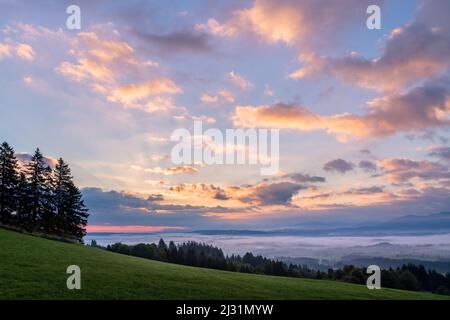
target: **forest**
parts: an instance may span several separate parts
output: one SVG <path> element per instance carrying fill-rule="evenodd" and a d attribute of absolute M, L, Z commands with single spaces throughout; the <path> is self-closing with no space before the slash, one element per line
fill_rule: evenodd
<path fill-rule="evenodd" d="M 167 262 L 192 266 L 238 272 L 314 279 L 333 280 L 365 285 L 367 280 L 366 268 L 348 265 L 338 269 L 329 269 L 325 272 L 311 269 L 305 266 L 293 264 L 288 264 L 282 261 L 266 258 L 260 255 L 255 255 L 249 252 L 242 256 L 238 255 L 225 255 L 221 249 L 210 245 L 191 241 L 176 245 L 172 240 L 167 245 L 162 238 L 158 243 L 130 245 L 117 243 L 104 247 L 98 246 L 94 240 L 90 245 L 118 253 Z M 423 291 L 446 295 L 450 295 L 450 272 L 444 275 L 433 270 L 428 270 L 423 265 L 406 264 L 401 267 L 381 270 L 381 287 L 418 291 Z"/>
<path fill-rule="evenodd" d="M 0 145 L 0 225 L 31 233 L 40 233 L 48 235 L 52 235 L 80 242 L 86 233 L 87 220 L 89 215 L 80 191 L 75 184 L 68 164 L 60 157 L 55 164 L 50 163 L 37 148 L 30 160 L 25 163 L 18 161 L 14 150 L 6 141 Z"/>

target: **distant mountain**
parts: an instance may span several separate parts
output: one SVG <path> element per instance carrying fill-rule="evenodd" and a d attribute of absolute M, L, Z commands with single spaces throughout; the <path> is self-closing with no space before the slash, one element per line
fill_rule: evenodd
<path fill-rule="evenodd" d="M 443 212 L 441 213 L 423 216 L 417 215 L 409 215 L 393 219 L 387 222 L 367 224 L 358 226 L 347 227 L 329 228 L 323 227 L 315 229 L 306 229 L 298 228 L 271 230 L 241 230 L 237 229 L 215 230 L 197 230 L 192 233 L 207 235 L 214 235 L 267 236 L 273 235 L 298 236 L 337 236 L 376 235 L 404 235 L 427 234 L 450 233 L 450 212 Z"/>

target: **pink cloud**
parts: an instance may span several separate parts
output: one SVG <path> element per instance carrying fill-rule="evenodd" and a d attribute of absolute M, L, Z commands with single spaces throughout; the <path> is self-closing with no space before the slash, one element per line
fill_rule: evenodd
<path fill-rule="evenodd" d="M 358 138 L 379 137 L 388 136 L 400 132 L 420 131 L 428 128 L 445 127 L 450 125 L 450 90 L 443 84 L 437 82 L 415 88 L 406 93 L 389 95 L 369 101 L 367 111 L 361 115 L 355 115 L 347 113 L 323 116 L 315 113 L 304 107 L 279 103 L 271 106 L 237 106 L 232 118 L 235 126 L 251 128 L 261 127 L 282 128 L 304 131 L 321 130 L 336 135 L 339 141 L 344 142 L 350 137 Z"/>
<path fill-rule="evenodd" d="M 153 226 L 131 225 L 127 226 L 115 225 L 87 225 L 87 232 L 93 233 L 94 232 L 111 232 L 116 233 L 125 232 L 130 233 L 151 232 L 158 232 L 172 230 L 183 230 L 188 228 L 181 226 Z"/>
<path fill-rule="evenodd" d="M 302 54 L 299 59 L 303 66 L 299 69 L 291 73 L 291 77 L 297 79 L 313 75 L 327 73 L 347 83 L 384 92 L 398 92 L 420 82 L 425 79 L 443 74 L 450 67 L 450 25 L 448 21 L 448 17 L 444 17 L 440 12 L 450 12 L 450 1 L 422 1 L 421 8 L 413 21 L 392 31 L 387 39 L 380 57 L 373 59 L 366 58 L 355 52 L 345 57 L 337 58 L 324 57 L 316 54 Z"/>
<path fill-rule="evenodd" d="M 249 8 L 243 8 L 233 12 L 231 18 L 222 23 L 212 18 L 208 19 L 205 23 L 196 25 L 196 29 L 205 32 L 222 37 L 232 37 L 243 34 L 255 35 L 269 43 L 283 43 L 289 45 L 299 45 L 310 48 L 318 43 L 325 43 L 329 37 L 345 30 L 349 23 L 359 22 L 363 23 L 365 18 L 364 11 L 371 2 L 366 0 L 347 0 L 344 6 L 341 1 L 315 0 L 305 0 L 301 1 L 291 0 L 255 0 Z M 384 1 L 378 1 L 379 5 Z"/>

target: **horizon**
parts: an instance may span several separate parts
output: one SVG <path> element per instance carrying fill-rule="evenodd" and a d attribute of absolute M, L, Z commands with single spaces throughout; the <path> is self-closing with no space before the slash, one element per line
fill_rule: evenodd
<path fill-rule="evenodd" d="M 132 0 L 0 0 L 0 300 L 22 300 L 23 308 L 11 303 L 12 310 L 31 310 L 35 315 L 42 299 L 45 312 L 68 300 L 78 301 L 79 308 L 128 312 L 135 309 L 193 318 L 214 318 L 247 315 L 277 317 L 285 313 L 291 315 L 310 306 L 313 312 L 344 310 L 349 316 L 349 300 L 369 301 L 410 300 L 422 302 L 399 306 L 402 311 L 426 309 L 424 302 L 450 299 L 450 0 Z M 96 300 L 113 301 L 97 307 Z M 324 299 L 330 301 L 329 307 L 321 308 Z"/>
<path fill-rule="evenodd" d="M 14 147 L 19 160 L 26 163 L 36 147 L 40 147 L 50 164 L 60 156 L 68 162 L 90 212 L 88 230 L 166 231 L 212 229 L 280 229 L 311 223 L 340 227 L 381 222 L 408 215 L 430 215 L 450 210 L 450 25 L 444 12 L 450 12 L 450 3 L 445 1 L 414 0 L 409 2 L 348 0 L 345 6 L 340 2 L 271 0 L 199 2 L 142 2 L 134 4 L 77 1 L 81 11 L 80 29 L 70 30 L 66 25 L 68 3 L 45 1 L 38 4 L 16 0 L 0 2 L 0 63 L 1 69 L 0 136 Z M 170 138 L 178 128 L 194 134 L 186 140 L 196 143 L 195 123 L 200 121 L 203 126 L 225 136 L 226 130 L 279 130 L 279 156 L 270 158 L 271 163 L 279 163 L 279 170 L 271 176 L 261 175 L 261 152 L 258 163 L 206 164 L 197 158 L 190 164 L 177 164 L 171 154 L 177 142 Z M 381 29 L 368 29 L 368 4 L 381 7 Z M 244 152 L 250 160 L 255 150 L 245 139 L 233 145 L 232 153 Z M 202 140 L 199 147 L 229 154 L 217 140 Z M 275 151 L 273 140 L 265 146 Z"/>

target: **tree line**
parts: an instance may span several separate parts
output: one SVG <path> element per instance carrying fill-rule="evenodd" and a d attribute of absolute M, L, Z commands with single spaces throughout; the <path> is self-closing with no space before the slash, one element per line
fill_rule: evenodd
<path fill-rule="evenodd" d="M 229 271 L 270 275 L 316 279 L 335 280 L 365 285 L 368 277 L 365 268 L 347 265 L 339 269 L 330 269 L 326 272 L 312 269 L 302 265 L 288 264 L 282 261 L 266 258 L 260 255 L 255 255 L 248 253 L 242 256 L 238 255 L 225 256 L 221 249 L 210 245 L 192 241 L 176 245 L 172 240 L 167 245 L 162 238 L 158 243 L 130 245 L 117 243 L 104 247 L 98 246 L 96 242 L 92 241 L 91 246 L 97 247 L 118 253 L 167 262 Z M 422 265 L 408 264 L 398 268 L 381 269 L 381 283 L 383 287 L 415 291 L 425 291 L 440 294 L 450 294 L 450 272 L 444 275 L 433 270 L 428 270 Z"/>
<path fill-rule="evenodd" d="M 5 226 L 10 226 L 30 232 L 40 232 L 77 240 L 81 241 L 86 232 L 85 228 L 87 224 L 88 210 L 84 204 L 81 193 L 75 184 L 69 166 L 63 159 L 59 158 L 53 169 L 49 165 L 38 147 L 29 162 L 25 164 L 20 164 L 16 157 L 14 150 L 6 141 L 0 145 L 0 223 Z"/>

